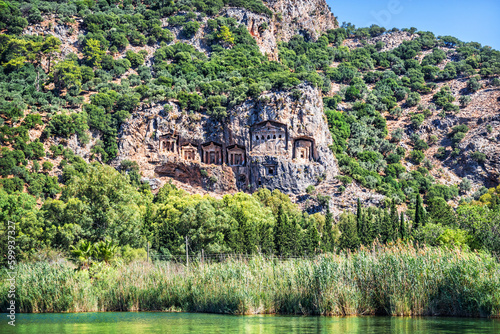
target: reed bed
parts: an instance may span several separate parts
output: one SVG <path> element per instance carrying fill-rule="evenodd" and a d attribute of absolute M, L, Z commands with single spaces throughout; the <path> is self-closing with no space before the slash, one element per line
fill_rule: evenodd
<path fill-rule="evenodd" d="M 424 315 L 490 317 L 500 317 L 500 263 L 488 254 L 463 251 L 459 249 L 417 248 L 410 245 L 398 244 L 389 246 L 375 245 L 369 249 L 364 248 L 354 253 L 327 254 L 311 259 L 297 259 L 281 260 L 259 256 L 249 259 L 230 259 L 224 262 L 207 264 L 196 263 L 187 268 L 183 265 L 168 262 L 148 263 L 137 262 L 118 267 L 104 267 L 94 273 L 75 270 L 70 262 L 51 263 L 25 263 L 19 265 L 16 302 L 20 312 L 146 311 L 178 311 L 241 314 L 259 314 L 266 313 L 320 315 L 370 315 L 417 316 Z M 6 308 L 8 284 L 3 279 L 0 288 L 0 304 Z"/>

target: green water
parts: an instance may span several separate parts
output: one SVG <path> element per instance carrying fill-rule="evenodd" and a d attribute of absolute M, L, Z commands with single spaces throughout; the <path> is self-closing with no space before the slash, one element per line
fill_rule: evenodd
<path fill-rule="evenodd" d="M 500 333 L 500 320 L 490 319 L 436 318 L 360 317 L 310 317 L 261 315 L 253 316 L 235 316 L 223 315 L 182 313 L 125 312 L 121 313 L 87 313 L 65 314 L 16 314 L 16 327 L 7 325 L 7 318 L 5 314 L 1 314 L 0 333 L 5 334 L 9 333 L 46 334 L 55 333 L 59 334 L 70 333 L 115 333 L 119 334 L 134 333 L 264 333 L 358 333 L 366 334 L 385 333 L 472 333 L 476 334 L 485 333 Z"/>

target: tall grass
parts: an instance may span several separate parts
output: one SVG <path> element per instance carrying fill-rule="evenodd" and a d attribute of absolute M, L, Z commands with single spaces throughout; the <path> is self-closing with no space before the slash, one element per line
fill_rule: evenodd
<path fill-rule="evenodd" d="M 70 263 L 49 264 L 45 263 L 20 264 L 17 285 L 17 304 L 21 312 L 136 311 L 147 310 L 159 310 L 243 314 L 270 313 L 293 314 L 348 315 L 377 314 L 398 315 L 489 316 L 500 316 L 500 265 L 497 260 L 486 254 L 468 252 L 457 249 L 421 248 L 399 244 L 386 246 L 377 245 L 354 253 L 328 254 L 312 259 L 299 259 L 280 261 L 276 259 L 259 257 L 248 260 L 231 260 L 221 263 L 191 265 L 188 269 L 183 265 L 167 263 L 134 263 L 120 267 L 105 267 L 93 273 L 75 270 Z M 0 285 L 0 305 L 6 307 L 8 283 Z"/>

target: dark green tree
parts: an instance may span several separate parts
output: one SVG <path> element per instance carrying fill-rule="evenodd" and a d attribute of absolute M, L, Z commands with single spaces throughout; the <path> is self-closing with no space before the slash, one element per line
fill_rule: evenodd
<path fill-rule="evenodd" d="M 392 240 L 393 228 L 393 226 L 389 212 L 388 212 L 386 208 L 385 210 L 380 210 L 379 213 L 379 218 L 381 223 L 380 226 L 381 227 L 380 232 L 380 241 L 384 243 L 385 243 Z"/>
<path fill-rule="evenodd" d="M 390 238 L 393 242 L 394 241 L 399 237 L 399 215 L 397 209 L 396 204 L 394 200 L 391 201 L 390 216 L 390 220 L 392 224 L 392 228 Z"/>
<path fill-rule="evenodd" d="M 456 216 L 454 211 L 452 207 L 446 202 L 446 200 L 441 197 L 434 197 L 427 200 L 427 217 L 430 222 L 436 223 L 449 226 L 453 224 L 456 220 Z"/>
<path fill-rule="evenodd" d="M 299 240 L 294 240 L 298 237 L 293 233 L 295 232 L 294 223 L 285 211 L 283 205 L 281 204 L 278 209 L 276 230 L 275 233 L 275 241 L 276 249 L 278 254 L 284 256 L 292 255 L 295 248 L 294 243 Z"/>
<path fill-rule="evenodd" d="M 399 230 L 400 232 L 400 236 L 402 240 L 406 240 L 408 236 L 408 227 L 405 220 L 403 211 L 402 213 L 401 211 L 400 222 L 400 226 Z"/>
<path fill-rule="evenodd" d="M 359 197 L 357 200 L 357 212 L 356 216 L 357 228 L 358 235 L 359 235 L 363 224 L 363 216 L 361 204 Z"/>
<path fill-rule="evenodd" d="M 307 226 L 304 237 L 302 241 L 303 246 L 302 251 L 309 255 L 313 255 L 317 253 L 319 249 L 321 239 L 316 224 L 314 220 L 311 219 L 306 222 Z"/>
<path fill-rule="evenodd" d="M 325 224 L 321 240 L 321 244 L 323 252 L 332 252 L 334 248 L 333 228 L 332 223 L 333 225 L 333 217 L 328 207 L 325 218 Z"/>
<path fill-rule="evenodd" d="M 356 218 L 353 214 L 343 213 L 340 218 L 339 227 L 341 234 L 339 240 L 339 247 L 342 249 L 347 249 L 354 250 L 358 248 L 360 244 L 358 235 L 357 233 Z"/>
<path fill-rule="evenodd" d="M 414 229 L 417 229 L 422 226 L 422 227 L 425 226 L 425 221 L 424 210 L 421 197 L 420 194 L 417 194 L 416 197 L 415 220 L 414 218 Z"/>

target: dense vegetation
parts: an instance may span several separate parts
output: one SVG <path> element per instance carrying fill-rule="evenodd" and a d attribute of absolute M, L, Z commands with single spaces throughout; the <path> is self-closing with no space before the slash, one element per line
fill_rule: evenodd
<path fill-rule="evenodd" d="M 122 257 L 144 258 L 146 246 L 149 241 L 152 256 L 163 259 L 184 254 L 186 237 L 191 255 L 229 253 L 292 256 L 313 255 L 331 252 L 335 249 L 356 249 L 361 245 L 369 246 L 375 241 L 386 243 L 402 240 L 406 242 L 448 247 L 459 246 L 470 249 L 500 252 L 500 236 L 497 231 L 500 224 L 500 187 L 490 190 L 476 202 L 465 204 L 454 210 L 442 197 L 434 196 L 425 210 L 420 195 L 416 200 L 416 209 L 399 215 L 394 201 L 389 202 L 387 209 L 370 207 L 366 208 L 359 204 L 357 214 L 345 212 L 336 224 L 330 213 L 307 215 L 285 195 L 277 191 L 262 189 L 252 195 L 241 193 L 225 196 L 220 201 L 208 196 L 190 195 L 170 184 L 165 185 L 154 197 L 149 189 L 138 181 L 137 167 L 132 163 L 123 163 L 121 173 L 111 167 L 97 163 L 90 165 L 80 162 L 66 165 L 63 176 L 66 184 L 59 199 L 47 198 L 39 208 L 34 197 L 25 193 L 8 194 L 0 188 L 0 218 L 2 222 L 13 221 L 18 222 L 16 247 L 17 261 L 35 258 L 43 259 L 54 250 L 72 258 L 83 267 Z M 104 240 L 110 245 L 103 245 L 111 252 L 104 259 L 97 255 L 80 256 L 82 251 L 87 252 Z M 6 224 L 2 224 L 0 236 L 3 254 L 7 254 Z"/>
<path fill-rule="evenodd" d="M 82 145 L 89 142 L 88 129 L 101 132 L 100 140 L 92 144 L 92 160 L 110 162 L 117 155 L 117 137 L 120 126 L 139 106 L 161 101 L 174 101 L 196 121 L 199 113 L 205 113 L 223 122 L 229 109 L 250 98 L 258 98 L 261 92 L 272 89 L 291 89 L 302 81 L 322 88 L 325 96 L 326 113 L 334 140 L 332 148 L 336 153 L 342 171 L 366 187 L 375 189 L 400 204 L 406 201 L 412 208 L 417 192 L 426 196 L 435 182 L 427 171 L 434 168 L 424 153 L 433 142 L 426 142 L 415 135 L 411 139 L 413 150 L 409 152 L 397 144 L 403 136 L 403 129 L 396 129 L 389 139 L 384 112 L 399 118 L 402 108 L 419 105 L 421 94 L 433 94 L 433 104 L 419 106 L 420 111 L 411 117 L 414 128 L 418 128 L 426 118 L 439 111 L 444 116 L 458 109 L 447 85 L 436 91 L 436 84 L 461 77 L 469 78 L 469 94 L 481 88 L 478 78 L 490 78 L 490 85 L 497 85 L 500 71 L 500 53 L 477 43 L 464 43 L 450 36 L 435 37 L 432 33 L 406 29 L 411 33 L 417 33 L 418 37 L 390 51 L 379 52 L 384 46 L 382 42 L 351 50 L 341 45 L 344 40 L 353 36 L 363 39 L 384 34 L 386 29 L 375 26 L 357 29 L 350 24 L 328 31 L 314 43 L 299 35 L 280 45 L 280 62 L 270 61 L 260 53 L 255 41 L 243 25 L 237 25 L 235 19 L 216 16 L 224 5 L 242 7 L 272 17 L 272 13 L 258 0 L 244 1 L 201 1 L 143 2 L 74 1 L 3 2 L 1 16 L 11 25 L 0 41 L 1 82 L 2 97 L 0 101 L 0 142 L 11 149 L 3 149 L 0 163 L 3 176 L 14 175 L 13 181 L 5 181 L 8 193 L 21 189 L 23 182 L 34 196 L 54 196 L 59 190 L 55 181 L 46 176 L 34 176 L 40 161 L 49 153 L 43 150 L 43 141 L 51 137 L 67 139 L 76 134 Z M 78 36 L 78 48 L 84 57 L 71 53 L 59 60 L 61 41 L 52 35 L 39 36 L 22 34 L 22 27 L 42 22 L 42 16 L 55 17 L 54 24 L 74 30 L 75 18 L 82 18 L 83 34 Z M 452 153 L 442 146 L 436 156 L 442 159 L 454 159 L 461 151 L 455 146 L 464 138 L 466 130 L 450 133 Z M 186 42 L 204 25 L 202 39 L 206 49 L 202 52 Z M 124 50 L 130 45 L 138 47 L 151 46 L 155 49 L 152 66 L 144 66 L 149 57 L 147 50 Z M 43 135 L 32 142 L 28 137 L 28 130 L 45 125 Z M 405 159 L 422 166 L 408 174 L 400 161 Z M 329 94 L 332 82 L 345 85 L 337 95 Z M 441 69 L 437 67 L 454 52 L 457 57 Z M 336 111 L 339 102 L 351 103 L 347 111 Z M 478 151 L 472 157 L 480 162 L 485 160 L 484 154 Z M 182 28 L 181 40 L 174 42 L 174 32 Z M 458 100 L 466 106 L 469 96 L 465 95 Z M 168 19 L 169 29 L 162 28 L 162 19 Z M 420 62 L 416 56 L 423 52 L 427 53 Z M 113 58 L 118 54 L 125 54 L 124 58 Z M 91 96 L 86 104 L 84 96 Z M 447 192 L 456 193 L 451 187 Z"/>
<path fill-rule="evenodd" d="M 256 280 L 276 269 L 307 290 L 290 291 L 291 295 L 281 295 L 284 281 L 270 282 L 266 312 L 297 313 L 298 300 L 305 308 L 299 312 L 319 314 L 433 314 L 437 308 L 447 315 L 498 314 L 498 297 L 485 287 L 498 285 L 492 273 L 499 265 L 485 255 L 483 263 L 466 251 L 455 259 L 452 251 L 425 249 L 421 268 L 435 268 L 432 260 L 443 255 L 441 271 L 421 284 L 437 289 L 422 292 L 420 301 L 401 299 L 392 305 L 387 295 L 364 296 L 364 284 L 390 284 L 383 279 L 369 283 L 346 281 L 352 267 L 366 260 L 374 271 L 392 256 L 410 261 L 417 244 L 500 253 L 500 188 L 481 189 L 471 196 L 463 196 L 457 209 L 446 203 L 471 191 L 470 180 L 448 186 L 437 184 L 429 171 L 434 168 L 425 153 L 438 140 L 410 135 L 411 151 L 398 144 L 406 134 L 414 133 L 432 114 L 447 118 L 471 101 L 470 95 L 486 86 L 500 86 L 500 53 L 477 43 L 464 43 L 452 37 L 408 29 L 416 38 L 386 52 L 382 41 L 372 45 L 364 40 L 384 34 L 386 29 L 375 26 L 357 29 L 349 24 L 326 32 L 315 42 L 301 35 L 279 44 L 279 61 L 271 61 L 262 54 L 246 27 L 229 18 L 216 15 L 226 6 L 237 6 L 279 20 L 279 13 L 273 13 L 258 0 L 94 1 L 0 1 L 0 163 L 0 265 L 6 265 L 6 222 L 15 220 L 17 261 L 48 260 L 54 252 L 72 259 L 81 270 L 73 273 L 71 265 L 26 264 L 21 267 L 26 283 L 45 273 L 69 285 L 78 281 L 93 291 L 87 305 L 80 305 L 76 294 L 63 303 L 58 299 L 41 306 L 26 298 L 42 291 L 25 292 L 23 310 L 35 311 L 56 310 L 180 309 L 247 313 L 260 305 L 257 297 L 252 303 L 235 295 L 232 305 L 202 304 L 200 290 L 184 291 L 184 284 L 171 294 L 178 300 L 159 300 L 150 305 L 139 305 L 134 296 L 124 306 L 101 291 L 110 286 L 128 289 L 133 286 L 117 287 L 116 275 L 135 275 L 144 268 L 134 265 L 120 270 L 106 264 L 143 259 L 149 242 L 152 257 L 162 259 L 185 255 L 185 241 L 193 255 L 228 253 L 291 256 L 313 256 L 380 243 L 389 244 L 400 240 L 406 244 L 372 259 L 363 251 L 352 257 L 331 255 L 321 256 L 319 263 L 308 261 L 279 263 L 256 272 L 258 261 L 247 264 L 237 262 L 206 268 L 198 267 L 188 275 L 173 273 L 163 281 L 167 285 L 179 279 L 187 286 L 195 286 L 220 269 L 241 271 Z M 205 196 L 190 195 L 168 183 L 154 196 L 147 183 L 142 183 L 138 164 L 124 160 L 117 171 L 107 165 L 118 153 L 117 137 L 122 123 L 140 107 L 168 101 L 175 104 L 196 123 L 202 112 L 223 124 L 230 109 L 251 98 L 257 101 L 264 90 L 288 90 L 299 99 L 301 92 L 294 87 L 303 82 L 320 88 L 324 95 L 325 114 L 333 139 L 332 148 L 340 164 L 342 189 L 354 180 L 387 196 L 380 208 L 358 206 L 356 214 L 346 212 L 335 222 L 328 209 L 328 198 L 318 193 L 317 200 L 324 205 L 326 214 L 305 214 L 283 193 L 262 189 L 252 195 L 240 193 L 218 200 Z M 321 269 L 344 278 L 347 296 L 334 296 L 339 300 L 313 303 L 318 286 L 309 284 Z M 75 50 L 60 58 L 62 41 L 51 35 L 23 35 L 23 28 L 43 22 L 46 17 L 49 32 L 56 26 L 71 35 L 80 27 Z M 463 124 L 453 127 L 435 156 L 443 161 L 456 159 L 469 128 Z M 460 271 L 466 268 L 478 270 L 471 273 L 482 277 L 457 310 L 449 310 L 457 295 L 443 290 L 454 276 L 468 288 L 476 277 Z M 388 132 L 386 118 L 400 119 L 404 109 L 418 107 L 408 128 Z M 456 101 L 446 82 L 458 78 L 467 80 L 467 88 Z M 80 144 L 91 145 L 90 164 L 72 150 L 76 138 Z M 352 37 L 360 38 L 364 46 L 350 50 L 341 43 Z M 169 267 L 145 267 L 151 278 Z M 480 164 L 487 158 L 479 150 L 470 156 Z M 332 82 L 341 85 L 338 94 L 331 93 Z M 408 172 L 403 164 L 405 160 L 417 166 Z M 433 96 L 430 104 L 421 103 L 424 95 Z M 190 43 L 201 37 L 201 50 Z M 89 279 L 93 274 L 104 277 L 96 283 Z M 403 204 L 407 211 L 398 214 L 397 206 Z M 480 305 L 475 296 L 490 298 Z M 166 296 L 151 289 L 149 296 Z"/>
<path fill-rule="evenodd" d="M 158 263 L 154 265 L 138 262 L 114 268 L 108 267 L 98 272 L 76 271 L 66 262 L 23 264 L 19 266 L 17 304 L 22 312 L 133 311 L 161 310 L 238 314 L 277 313 L 281 314 L 356 315 L 383 314 L 387 315 L 500 316 L 500 265 L 496 260 L 485 254 L 477 254 L 457 249 L 447 250 L 432 248 L 419 249 L 399 244 L 387 247 L 376 245 L 371 249 L 363 249 L 358 252 L 320 256 L 315 259 L 300 259 L 279 261 L 275 258 L 257 257 L 250 260 L 231 260 L 221 263 L 204 264 L 195 262 L 189 268 L 171 263 Z M 0 288 L 0 306 L 6 307 L 8 286 L 3 279 Z"/>
<path fill-rule="evenodd" d="M 469 94 L 482 86 L 478 82 L 479 74 L 483 78 L 490 78 L 490 85 L 497 85 L 500 72 L 500 53 L 488 47 L 483 47 L 477 43 L 463 43 L 449 36 L 435 37 L 433 33 L 408 29 L 404 31 L 418 34 L 417 38 L 404 42 L 394 50 L 379 52 L 385 45 L 381 41 L 374 45 L 364 42 L 365 46 L 351 50 L 341 44 L 345 38 L 354 35 L 360 38 L 375 37 L 383 33 L 385 29 L 376 27 L 356 29 L 350 24 L 344 24 L 342 28 L 328 32 L 315 42 L 307 41 L 300 35 L 280 45 L 280 58 L 283 64 L 295 69 L 295 72 L 320 71 L 318 85 L 324 88 L 326 112 L 334 141 L 333 149 L 337 154 L 341 170 L 366 187 L 375 189 L 400 203 L 407 202 L 414 206 L 417 192 L 423 195 L 430 193 L 435 181 L 428 173 L 433 167 L 423 152 L 436 142 L 422 140 L 414 131 L 420 127 L 425 119 L 438 112 L 443 118 L 459 110 L 459 106 L 452 103 L 455 99 L 446 85 L 437 91 L 437 83 L 445 83 L 450 80 L 460 78 L 469 78 L 469 91 L 459 99 L 464 106 L 470 99 Z M 398 144 L 404 132 L 402 128 L 396 129 L 389 138 L 384 113 L 389 113 L 388 117 L 399 118 L 402 113 L 402 108 L 418 106 L 420 111 L 412 115 L 411 141 L 413 150 L 409 152 Z M 464 138 L 468 128 L 463 124 L 450 133 L 455 157 L 461 152 L 456 146 Z M 421 167 L 408 174 L 400 162 L 405 159 Z M 340 92 L 332 96 L 329 94 L 331 82 L 345 85 Z M 442 71 L 437 65 L 456 52 L 457 61 L 448 62 Z M 424 94 L 433 94 L 433 102 L 428 105 L 419 104 Z M 350 108 L 343 112 L 336 112 L 339 102 L 350 102 Z M 440 156 L 443 160 L 449 156 L 443 146 Z M 428 53 L 420 61 L 415 57 L 424 52 Z M 331 67 L 332 62 L 337 62 L 338 66 Z"/>

